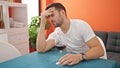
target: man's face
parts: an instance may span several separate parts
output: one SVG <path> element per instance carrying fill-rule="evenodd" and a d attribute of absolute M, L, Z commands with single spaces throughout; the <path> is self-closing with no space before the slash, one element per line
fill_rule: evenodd
<path fill-rule="evenodd" d="M 55 7 L 52 7 L 47 10 L 52 13 L 51 14 L 50 16 L 49 16 L 51 21 L 55 27 L 61 27 L 61 26 L 63 23 L 64 19 L 63 18 L 63 14 L 62 16 L 61 11 L 56 10 Z"/>

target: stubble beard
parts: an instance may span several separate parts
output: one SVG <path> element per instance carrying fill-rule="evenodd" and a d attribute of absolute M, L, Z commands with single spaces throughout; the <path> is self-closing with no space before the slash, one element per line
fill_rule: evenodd
<path fill-rule="evenodd" d="M 59 18 L 60 18 L 56 24 L 53 25 L 56 27 L 61 27 L 63 23 L 63 19 L 60 15 Z"/>

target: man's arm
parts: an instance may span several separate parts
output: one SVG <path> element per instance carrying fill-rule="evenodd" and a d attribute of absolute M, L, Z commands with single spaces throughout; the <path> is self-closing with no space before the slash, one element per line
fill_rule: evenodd
<path fill-rule="evenodd" d="M 87 55 L 86 56 L 86 60 L 95 59 L 100 57 L 104 55 L 104 51 L 102 47 L 102 46 L 97 38 L 98 37 L 95 37 L 86 42 L 86 44 L 91 48 L 83 54 Z M 68 54 L 60 58 L 59 63 L 61 65 L 73 65 L 78 63 L 83 60 L 82 57 L 82 55 L 80 54 Z"/>
<path fill-rule="evenodd" d="M 49 11 L 46 11 L 42 13 L 41 16 L 41 20 L 40 29 L 38 33 L 36 44 L 36 48 L 38 52 L 43 52 L 47 51 L 53 47 L 54 47 L 55 41 L 52 39 L 50 39 L 46 41 L 45 36 L 45 25 L 47 21 L 47 17 L 51 14 Z"/>
<path fill-rule="evenodd" d="M 98 37 L 95 37 L 90 40 L 86 42 L 90 49 L 86 52 L 85 51 L 86 59 L 86 60 L 99 58 L 100 57 L 104 55 L 104 50 L 101 44 L 97 38 Z"/>
<path fill-rule="evenodd" d="M 41 27 L 37 37 L 36 46 L 37 51 L 40 52 L 44 52 L 49 50 L 53 47 L 54 47 L 55 42 L 54 44 L 55 41 L 52 39 L 50 39 L 46 41 L 45 36 L 45 30 Z"/>

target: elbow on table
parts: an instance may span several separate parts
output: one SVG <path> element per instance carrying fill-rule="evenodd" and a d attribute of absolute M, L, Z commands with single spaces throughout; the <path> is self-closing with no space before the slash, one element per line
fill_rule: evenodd
<path fill-rule="evenodd" d="M 37 46 L 36 48 L 37 52 L 46 52 L 45 48 L 41 48 Z"/>
<path fill-rule="evenodd" d="M 47 52 L 45 50 L 41 49 L 37 49 L 37 52 Z"/>
<path fill-rule="evenodd" d="M 104 56 L 105 55 L 105 51 L 102 49 L 100 52 L 100 57 Z"/>

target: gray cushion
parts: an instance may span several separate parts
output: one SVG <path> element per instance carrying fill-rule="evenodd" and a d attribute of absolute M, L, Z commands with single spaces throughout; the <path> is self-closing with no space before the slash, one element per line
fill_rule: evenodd
<path fill-rule="evenodd" d="M 97 36 L 101 38 L 104 43 L 106 45 L 107 42 L 108 32 L 100 31 L 94 31 L 94 32 Z M 106 47 L 107 46 L 105 46 L 105 47 Z"/>
<path fill-rule="evenodd" d="M 107 52 L 107 58 L 110 60 L 116 61 L 120 66 L 120 53 L 111 52 Z"/>
<path fill-rule="evenodd" d="M 120 32 L 108 32 L 108 38 L 106 48 L 107 51 L 112 52 L 120 52 Z"/>

